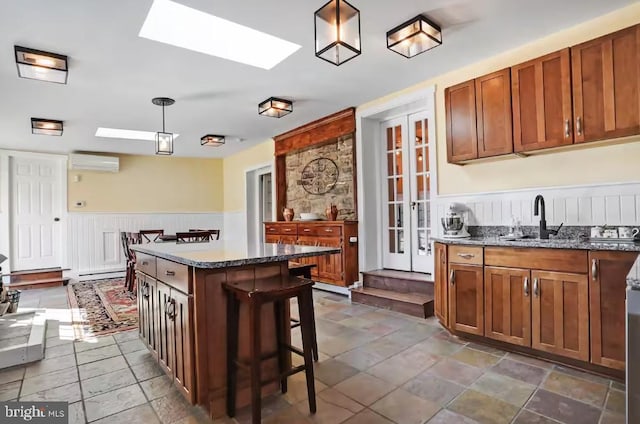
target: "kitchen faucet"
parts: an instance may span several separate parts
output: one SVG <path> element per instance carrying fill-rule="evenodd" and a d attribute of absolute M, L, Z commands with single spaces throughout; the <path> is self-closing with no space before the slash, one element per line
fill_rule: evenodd
<path fill-rule="evenodd" d="M 534 201 L 534 216 L 538 216 L 540 212 L 539 237 L 541 239 L 549 239 L 549 235 L 557 235 L 563 225 L 562 223 L 556 230 L 547 229 L 545 215 L 545 204 L 544 199 L 542 195 L 537 195 Z"/>

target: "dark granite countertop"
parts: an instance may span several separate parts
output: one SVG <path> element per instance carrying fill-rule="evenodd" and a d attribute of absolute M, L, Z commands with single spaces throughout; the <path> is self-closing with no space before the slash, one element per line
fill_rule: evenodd
<path fill-rule="evenodd" d="M 225 248 L 224 242 L 213 242 L 204 243 L 186 243 L 182 244 L 170 243 L 151 243 L 131 246 L 132 250 L 198 268 L 220 268 L 283 261 L 305 257 L 309 257 L 341 252 L 339 248 L 277 244 L 262 244 L 255 247 L 251 247 L 244 251 L 233 248 Z"/>
<path fill-rule="evenodd" d="M 621 251 L 640 252 L 640 243 L 600 242 L 592 242 L 587 239 L 550 239 L 546 240 L 536 239 L 522 239 L 510 241 L 501 239 L 497 236 L 488 236 L 484 237 L 477 237 L 454 239 L 439 237 L 434 237 L 433 240 L 447 244 L 489 246 L 531 248 L 573 249 L 603 251 Z"/>

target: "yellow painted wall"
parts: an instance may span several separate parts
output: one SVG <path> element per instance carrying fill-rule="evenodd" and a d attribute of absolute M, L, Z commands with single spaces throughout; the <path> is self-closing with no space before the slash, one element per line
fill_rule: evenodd
<path fill-rule="evenodd" d="M 449 86 L 538 57 L 557 50 L 564 48 L 640 23 L 640 2 L 624 8 L 496 56 L 423 82 L 417 85 L 375 100 L 359 107 L 363 109 L 389 100 L 395 97 L 432 86 L 436 87 L 436 116 L 438 185 L 440 194 L 454 194 L 526 188 L 634 181 L 640 181 L 640 142 L 610 146 L 598 146 L 593 148 L 550 153 L 526 158 L 512 157 L 461 166 L 448 164 L 446 156 L 446 134 L 444 89 Z M 441 48 L 446 48 L 446 42 Z"/>
<path fill-rule="evenodd" d="M 233 212 L 245 210 L 245 174 L 246 170 L 259 167 L 259 166 L 272 164 L 274 159 L 274 141 L 270 139 L 262 143 L 240 152 L 234 155 L 224 158 L 223 173 L 224 177 L 224 210 L 227 212 Z"/>
<path fill-rule="evenodd" d="M 207 159 L 172 157 L 120 155 L 120 172 L 114 173 L 87 171 L 68 171 L 68 210 L 73 212 L 223 212 L 223 159 Z M 82 208 L 75 207 L 75 201 L 86 201 L 86 206 Z M 80 176 L 80 182 L 73 182 L 76 175 Z"/>

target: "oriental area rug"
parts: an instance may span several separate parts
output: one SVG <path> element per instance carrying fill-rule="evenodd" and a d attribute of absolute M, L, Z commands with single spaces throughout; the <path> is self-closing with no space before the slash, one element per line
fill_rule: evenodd
<path fill-rule="evenodd" d="M 127 291 L 124 286 L 124 278 L 105 279 L 85 281 L 72 284 L 67 287 L 70 306 L 72 308 L 73 320 L 75 331 L 80 333 L 75 336 L 82 339 L 88 336 L 94 336 L 135 329 L 138 325 L 137 302 L 135 293 Z"/>

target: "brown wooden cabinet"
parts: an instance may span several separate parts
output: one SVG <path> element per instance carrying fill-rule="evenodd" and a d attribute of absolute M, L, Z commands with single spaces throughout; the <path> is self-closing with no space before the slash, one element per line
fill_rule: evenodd
<path fill-rule="evenodd" d="M 474 79 L 445 89 L 445 95 L 446 121 L 447 131 L 446 135 L 447 143 L 447 154 L 448 162 L 455 163 L 478 158 L 475 85 Z"/>
<path fill-rule="evenodd" d="M 478 153 L 478 157 L 482 158 L 487 157 L 513 153 L 512 109 L 511 104 L 511 90 L 510 69 L 508 68 L 475 79 L 476 110 Z"/>
<path fill-rule="evenodd" d="M 436 265 L 435 269 L 434 288 L 434 314 L 442 325 L 448 326 L 448 302 L 447 259 L 447 246 L 440 243 L 435 243 L 435 261 Z"/>
<path fill-rule="evenodd" d="M 172 376 L 176 385 L 183 395 L 193 402 L 195 400 L 193 366 L 193 346 L 191 342 L 192 326 L 191 320 L 193 307 L 193 300 L 192 296 L 182 293 L 172 288 L 171 293 L 169 316 L 169 338 L 171 346 L 173 350 L 173 372 Z"/>
<path fill-rule="evenodd" d="M 483 266 L 449 263 L 449 285 L 448 289 L 449 301 L 449 325 L 453 330 L 478 335 L 484 335 L 484 301 L 483 278 Z"/>
<path fill-rule="evenodd" d="M 518 65 L 511 68 L 513 118 L 514 152 L 525 152 L 565 145 L 573 143 L 572 117 L 571 78 L 570 48 L 567 48 Z"/>
<path fill-rule="evenodd" d="M 589 361 L 589 325 L 588 278 L 586 274 L 579 274 L 543 271 L 531 270 L 532 286 L 532 348 L 584 361 Z"/>
<path fill-rule="evenodd" d="M 576 46 L 571 47 L 573 84 L 573 95 L 576 143 L 586 142 L 633 135 L 640 133 L 640 26 L 637 25 Z"/>
<path fill-rule="evenodd" d="M 625 341 L 626 337 L 625 326 L 625 317 L 626 278 L 637 256 L 635 252 L 601 252 L 590 252 L 589 258 L 591 265 L 589 279 L 590 305 L 591 363 L 621 370 L 625 370 Z"/>
<path fill-rule="evenodd" d="M 157 284 L 155 279 L 140 272 L 137 272 L 137 296 L 139 316 L 139 329 L 140 337 L 145 341 L 155 358 L 158 356 L 155 329 L 156 324 L 154 307 L 157 303 L 156 297 L 157 295 Z"/>
<path fill-rule="evenodd" d="M 265 223 L 265 242 L 270 243 L 278 243 L 315 246 L 338 247 L 342 249 L 340 253 L 307 258 L 299 258 L 296 262 L 316 265 L 311 271 L 313 280 L 325 283 L 342 286 L 348 286 L 358 281 L 357 222 L 353 221 L 324 221 L 302 222 L 289 222 L 279 221 Z"/>
<path fill-rule="evenodd" d="M 523 346 L 531 346 L 531 291 L 530 270 L 526 269 L 497 267 L 487 266 L 484 270 L 485 324 L 485 335 L 489 338 Z"/>
<path fill-rule="evenodd" d="M 169 309 L 168 304 L 171 298 L 171 288 L 167 285 L 161 282 L 157 282 L 157 296 L 158 302 L 156 320 L 156 337 L 158 341 L 158 359 L 161 366 L 168 374 L 172 374 L 173 364 L 173 350 L 171 343 L 169 330 L 171 325 L 170 324 L 168 314 Z"/>

